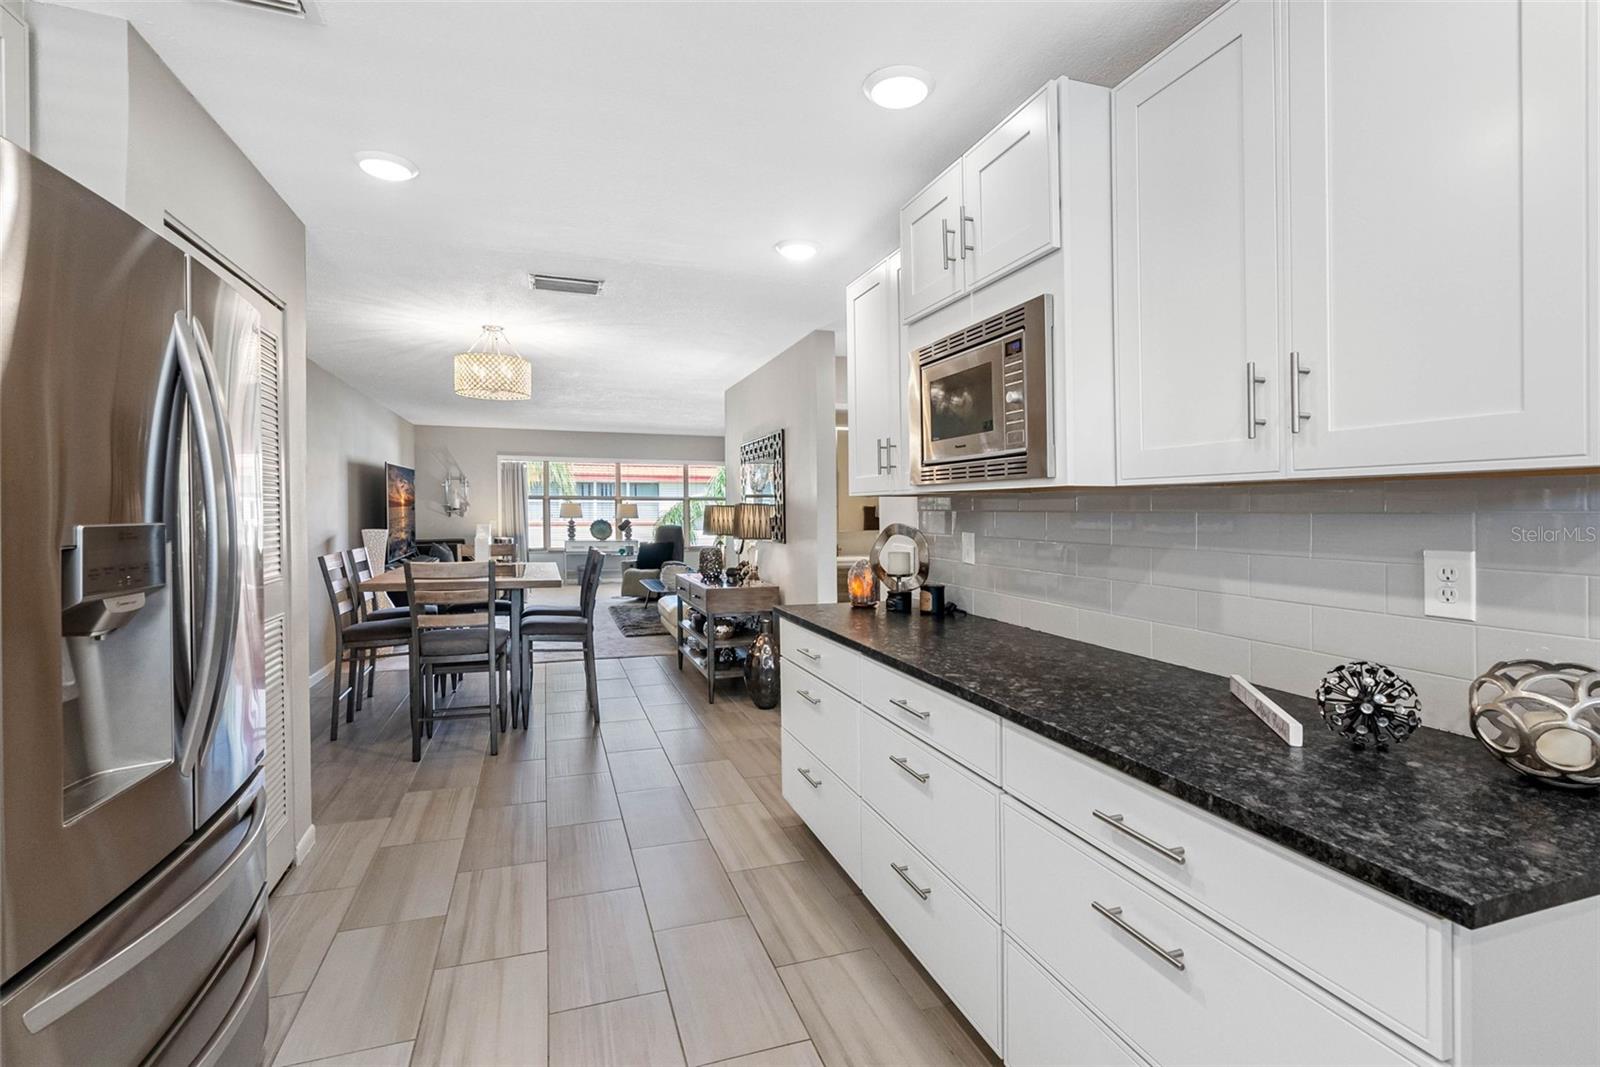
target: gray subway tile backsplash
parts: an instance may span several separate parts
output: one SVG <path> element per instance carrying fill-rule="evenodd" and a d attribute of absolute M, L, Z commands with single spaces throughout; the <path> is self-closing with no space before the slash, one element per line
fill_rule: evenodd
<path fill-rule="evenodd" d="M 1017 494 L 957 494 L 918 501 L 934 558 L 930 574 L 967 610 L 1065 636 L 1218 673 L 1244 673 L 1257 683 L 1310 696 L 1325 670 L 1349 657 L 1388 662 L 1413 682 L 1422 698 L 1425 725 L 1467 733 L 1467 687 L 1473 675 L 1500 659 L 1531 656 L 1600 665 L 1600 509 L 1600 480 L 1579 476 L 1484 478 L 1064 491 Z M 1478 622 L 1423 617 L 1421 554 L 1424 548 L 1475 548 L 1478 555 Z M 978 564 L 959 563 L 960 532 L 975 534 Z"/>

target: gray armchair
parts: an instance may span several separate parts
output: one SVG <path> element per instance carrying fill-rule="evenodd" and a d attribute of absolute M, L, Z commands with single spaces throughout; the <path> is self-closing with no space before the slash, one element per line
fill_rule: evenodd
<path fill-rule="evenodd" d="M 622 573 L 621 596 L 643 598 L 647 595 L 641 581 L 648 578 L 659 578 L 663 564 L 674 561 L 682 562 L 684 558 L 684 538 L 682 526 L 666 524 L 656 526 L 654 541 L 641 546 L 634 564 Z"/>

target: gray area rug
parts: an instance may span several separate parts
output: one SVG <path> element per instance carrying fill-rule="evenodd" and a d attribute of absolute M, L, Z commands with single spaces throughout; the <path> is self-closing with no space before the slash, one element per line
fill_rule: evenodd
<path fill-rule="evenodd" d="M 654 604 L 623 603 L 610 605 L 609 609 L 616 626 L 623 636 L 631 638 L 665 636 L 660 621 L 657 608 Z"/>

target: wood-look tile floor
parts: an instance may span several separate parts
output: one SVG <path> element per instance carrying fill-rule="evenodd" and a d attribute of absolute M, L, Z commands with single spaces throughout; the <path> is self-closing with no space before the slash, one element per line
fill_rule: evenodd
<path fill-rule="evenodd" d="M 708 705 L 699 675 L 679 673 L 671 656 L 600 660 L 601 725 L 595 729 L 584 712 L 580 663 L 537 664 L 532 728 L 501 735 L 499 755 L 487 756 L 487 725 L 469 720 L 438 727 L 420 763 L 411 763 L 404 672 L 379 671 L 375 695 L 335 743 L 326 739 L 328 686 L 313 689 L 312 786 L 317 846 L 273 891 L 268 1064 L 629 1066 L 997 1064 L 780 796 L 778 711 L 759 711 L 730 686 Z M 469 678 L 456 700 L 481 701 L 481 679 Z"/>

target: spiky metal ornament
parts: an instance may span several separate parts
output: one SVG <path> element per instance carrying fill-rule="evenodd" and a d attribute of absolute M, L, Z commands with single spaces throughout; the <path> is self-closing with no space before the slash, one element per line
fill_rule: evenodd
<path fill-rule="evenodd" d="M 1347 739 L 1357 749 L 1372 746 L 1383 749 L 1392 741 L 1405 741 L 1420 725 L 1420 701 L 1412 684 L 1384 665 L 1363 660 L 1336 666 L 1326 674 L 1315 695 L 1325 722 L 1331 730 Z"/>

